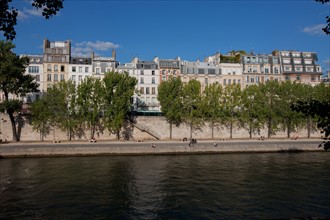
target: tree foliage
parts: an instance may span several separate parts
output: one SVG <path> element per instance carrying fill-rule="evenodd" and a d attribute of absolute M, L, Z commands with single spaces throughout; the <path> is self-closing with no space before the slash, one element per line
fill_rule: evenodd
<path fill-rule="evenodd" d="M 104 83 L 104 114 L 103 119 L 105 127 L 111 132 L 116 134 L 118 140 L 120 136 L 119 133 L 125 122 L 126 116 L 128 115 L 131 106 L 130 99 L 133 96 L 135 87 L 137 83 L 136 79 L 132 77 L 129 77 L 128 73 L 120 74 L 113 72 L 108 72 L 103 79 Z"/>
<path fill-rule="evenodd" d="M 4 37 L 8 40 L 12 40 L 15 38 L 16 34 L 15 27 L 17 23 L 18 9 L 14 8 L 15 7 L 10 7 L 10 2 L 11 4 L 12 0 L 0 0 L 0 32 L 3 32 Z M 38 9 L 42 9 L 42 16 L 43 16 L 47 19 L 48 19 L 54 15 L 61 9 L 63 8 L 63 1 L 65 0 L 34 0 L 31 2 L 31 6 L 34 7 Z"/>
<path fill-rule="evenodd" d="M 323 28 L 322 29 L 325 33 L 329 35 L 330 33 L 330 16 L 326 16 L 326 23 L 327 25 Z M 317 2 L 321 2 L 319 3 L 325 4 L 330 2 L 330 0 L 314 0 Z"/>
<path fill-rule="evenodd" d="M 58 128 L 67 133 L 69 140 L 77 136 L 79 137 L 84 136 L 88 139 L 94 138 L 97 132 L 103 133 L 105 127 L 111 132 L 116 134 L 119 139 L 119 133 L 124 124 L 130 109 L 130 99 L 134 92 L 134 89 L 137 82 L 135 78 L 131 77 L 126 74 L 110 73 L 106 73 L 103 80 L 89 77 L 84 79 L 77 87 L 72 81 L 62 81 L 50 87 L 42 98 L 32 103 L 32 120 L 33 128 L 41 133 L 41 135 L 45 135 L 49 133 L 50 129 Z M 90 133 L 86 135 L 88 129 Z"/>
<path fill-rule="evenodd" d="M 212 131 L 212 139 L 214 136 L 214 126 L 220 124 L 223 117 L 223 112 L 221 98 L 223 94 L 223 89 L 221 85 L 217 83 L 213 83 L 215 84 L 207 85 L 203 93 L 202 102 L 202 113 L 206 121 L 210 122 L 211 127 Z"/>
<path fill-rule="evenodd" d="M 173 124 L 177 126 L 179 126 L 183 121 L 183 115 L 181 110 L 183 107 L 182 99 L 183 91 L 183 84 L 180 78 L 176 78 L 172 77 L 166 81 L 162 81 L 160 85 L 158 87 L 158 97 L 157 97 L 161 105 L 161 110 L 169 124 L 170 124 L 170 139 L 172 139 L 172 126 Z"/>
<path fill-rule="evenodd" d="M 324 138 L 327 139 L 330 135 L 330 110 L 329 112 L 330 106 L 330 87 L 323 84 L 314 87 L 315 94 L 311 98 L 307 100 L 299 100 L 296 102 L 292 103 L 291 108 L 296 111 L 301 112 L 307 117 L 316 118 L 317 122 L 317 127 L 322 131 L 320 132 L 324 134 Z M 330 141 L 325 141 L 319 146 L 323 146 L 325 150 L 330 149 Z"/>
<path fill-rule="evenodd" d="M 192 133 L 193 129 L 196 129 L 200 127 L 203 123 L 202 107 L 201 102 L 202 98 L 201 93 L 201 86 L 200 82 L 194 79 L 193 79 L 184 85 L 182 94 L 182 109 L 181 109 L 183 117 L 183 121 L 190 126 L 190 139 L 192 139 Z"/>
<path fill-rule="evenodd" d="M 24 74 L 26 68 L 28 64 L 28 57 L 20 57 L 13 52 L 14 46 L 11 42 L 7 41 L 0 41 L 0 91 L 4 93 L 5 101 L 1 103 L 1 107 L 0 108 L 2 112 L 6 112 L 9 116 L 11 122 L 14 141 L 18 141 L 21 139 L 17 133 L 15 118 L 14 113 L 20 111 L 22 104 L 20 101 L 13 99 L 9 99 L 9 94 L 16 95 L 18 99 L 20 96 L 24 96 L 30 92 L 38 92 L 38 85 L 35 81 L 33 76 Z"/>

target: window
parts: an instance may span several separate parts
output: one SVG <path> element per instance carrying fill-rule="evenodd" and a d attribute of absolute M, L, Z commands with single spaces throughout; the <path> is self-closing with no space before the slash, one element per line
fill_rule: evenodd
<path fill-rule="evenodd" d="M 152 84 L 155 84 L 155 77 L 152 77 Z"/>
<path fill-rule="evenodd" d="M 142 69 L 140 72 L 140 75 L 144 75 L 144 71 Z"/>
<path fill-rule="evenodd" d="M 47 67 L 47 71 L 51 71 L 50 72 L 52 71 L 51 64 L 48 64 Z"/>
<path fill-rule="evenodd" d="M 296 67 L 295 70 L 297 71 L 301 71 L 303 69 L 300 67 Z"/>
<path fill-rule="evenodd" d="M 71 79 L 72 81 L 76 81 L 76 76 L 74 75 L 72 75 Z"/>
<path fill-rule="evenodd" d="M 58 65 L 54 65 L 54 72 L 58 72 Z"/>
<path fill-rule="evenodd" d="M 235 86 L 236 82 L 236 79 L 233 79 L 233 83 Z"/>
<path fill-rule="evenodd" d="M 40 75 L 36 75 L 35 78 L 38 83 L 40 80 Z"/>
<path fill-rule="evenodd" d="M 100 74 L 100 68 L 96 68 L 96 74 Z"/>
<path fill-rule="evenodd" d="M 140 94 L 144 94 L 144 87 L 140 87 Z"/>
<path fill-rule="evenodd" d="M 301 79 L 301 75 L 297 75 L 296 80 L 300 81 Z"/>
<path fill-rule="evenodd" d="M 312 72 L 312 68 L 311 67 L 307 67 L 306 70 L 308 72 Z"/>
<path fill-rule="evenodd" d="M 74 65 L 72 68 L 72 72 L 76 72 L 76 67 Z"/>
<path fill-rule="evenodd" d="M 155 71 L 153 69 L 152 71 L 152 75 L 155 75 Z"/>
<path fill-rule="evenodd" d="M 231 79 L 228 79 L 228 85 L 232 84 L 231 83 Z"/>
<path fill-rule="evenodd" d="M 223 80 L 223 85 L 226 85 L 226 79 Z"/>
<path fill-rule="evenodd" d="M 290 75 L 286 75 L 285 78 L 285 80 L 290 80 Z"/>
<path fill-rule="evenodd" d="M 166 81 L 166 76 L 162 76 L 162 81 Z"/>
<path fill-rule="evenodd" d="M 58 80 L 58 74 L 54 74 L 54 81 L 57 82 Z"/>
<path fill-rule="evenodd" d="M 63 81 L 65 80 L 64 75 L 65 74 L 61 74 L 60 76 L 60 80 Z"/>
<path fill-rule="evenodd" d="M 279 73 L 279 71 L 278 67 L 275 67 L 274 69 L 274 73 L 277 73 L 275 74 Z"/>
<path fill-rule="evenodd" d="M 78 81 L 81 82 L 82 80 L 82 75 L 79 75 L 78 77 Z"/>
<path fill-rule="evenodd" d="M 152 87 L 152 94 L 155 95 L 156 93 L 156 88 L 154 87 Z"/>
<path fill-rule="evenodd" d="M 149 87 L 146 87 L 146 94 L 150 94 L 150 90 Z"/>
<path fill-rule="evenodd" d="M 79 72 L 81 73 L 83 68 L 81 67 L 79 67 Z"/>
<path fill-rule="evenodd" d="M 267 68 L 265 68 L 265 73 L 269 74 L 267 73 L 269 73 L 269 69 Z"/>
<path fill-rule="evenodd" d="M 166 71 L 164 70 L 162 70 L 162 74 L 165 75 L 166 73 Z"/>
<path fill-rule="evenodd" d="M 89 72 L 89 67 L 85 67 L 85 73 Z"/>
<path fill-rule="evenodd" d="M 238 84 L 241 84 L 241 80 L 239 78 L 237 81 Z"/>
<path fill-rule="evenodd" d="M 142 76 L 140 79 L 140 83 L 143 84 L 144 84 L 144 78 Z"/>
<path fill-rule="evenodd" d="M 51 77 L 52 79 L 51 75 L 52 74 L 47 74 L 47 81 L 51 81 Z"/>
<path fill-rule="evenodd" d="M 65 70 L 65 66 L 63 65 L 61 65 L 61 72 L 64 72 Z"/>
<path fill-rule="evenodd" d="M 29 66 L 29 70 L 28 68 L 29 73 L 39 73 L 39 67 L 37 66 Z"/>
<path fill-rule="evenodd" d="M 252 76 L 250 80 L 251 80 L 251 83 L 254 83 L 254 78 Z"/>

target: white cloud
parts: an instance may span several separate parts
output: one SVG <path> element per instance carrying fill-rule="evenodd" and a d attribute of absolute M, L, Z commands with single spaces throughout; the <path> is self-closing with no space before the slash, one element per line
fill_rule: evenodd
<path fill-rule="evenodd" d="M 324 34 L 323 30 L 321 29 L 323 28 L 327 25 L 324 24 L 319 24 L 317 25 L 306 27 L 303 29 L 303 32 L 313 35 L 319 35 Z"/>
<path fill-rule="evenodd" d="M 84 42 L 74 43 L 76 44 L 72 47 L 72 51 L 71 51 L 73 56 L 88 57 L 90 56 L 92 52 L 96 52 L 97 55 L 97 51 L 110 51 L 108 50 L 119 48 L 119 45 L 111 42 L 98 41 L 94 42 L 88 41 L 82 41 Z"/>

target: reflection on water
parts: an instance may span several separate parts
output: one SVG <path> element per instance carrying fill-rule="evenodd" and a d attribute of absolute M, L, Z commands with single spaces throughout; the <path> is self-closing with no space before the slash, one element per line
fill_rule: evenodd
<path fill-rule="evenodd" d="M 41 158 L 19 159 L 8 159 L 0 160 L 0 219 L 5 218 L 24 219 L 28 218 L 37 219 L 149 219 L 168 218 L 172 219 L 257 218 L 330 217 L 330 154 L 325 152 L 318 153 L 278 154 L 228 154 L 206 155 L 158 156 L 124 156 L 102 157 Z"/>

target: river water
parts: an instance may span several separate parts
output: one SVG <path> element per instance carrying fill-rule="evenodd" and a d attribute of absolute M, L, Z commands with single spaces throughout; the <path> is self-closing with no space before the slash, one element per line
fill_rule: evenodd
<path fill-rule="evenodd" d="M 143 156 L 76 157 L 5 159 L 0 160 L 0 219 L 183 219 L 204 219 L 281 218 L 323 218 L 330 217 L 330 153 L 324 152 L 309 153 L 225 154 L 209 155 Z"/>

